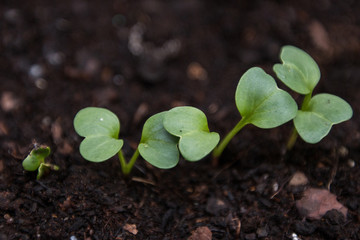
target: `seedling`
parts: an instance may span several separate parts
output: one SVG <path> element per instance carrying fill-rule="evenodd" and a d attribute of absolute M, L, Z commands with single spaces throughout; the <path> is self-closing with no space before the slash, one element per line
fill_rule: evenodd
<path fill-rule="evenodd" d="M 203 158 L 212 151 L 215 166 L 218 159 L 229 142 L 244 126 L 251 124 L 264 129 L 275 128 L 293 119 L 295 128 L 288 144 L 288 148 L 292 147 L 296 140 L 298 133 L 306 142 L 313 143 L 318 142 L 329 133 L 332 125 L 348 120 L 352 115 L 352 110 L 349 104 L 339 97 L 329 94 L 318 94 L 312 98 L 312 93 L 320 78 L 320 71 L 316 63 L 307 53 L 293 46 L 284 46 L 280 56 L 283 64 L 275 64 L 273 69 L 280 80 L 293 90 L 305 96 L 300 110 L 290 94 L 283 90 L 278 88 L 274 79 L 260 68 L 254 67 L 248 70 L 240 79 L 235 94 L 235 102 L 241 116 L 240 120 L 217 146 L 220 139 L 218 134 L 209 130 L 205 113 L 193 107 L 178 107 L 154 115 L 145 122 L 140 142 L 131 159 L 127 163 L 121 150 L 124 143 L 119 137 L 120 123 L 116 115 L 107 109 L 91 107 L 80 110 L 75 117 L 74 126 L 77 133 L 85 138 L 80 145 L 80 153 L 86 159 L 93 162 L 102 162 L 118 154 L 123 174 L 128 175 L 140 155 L 153 166 L 164 169 L 168 169 L 177 165 L 181 154 L 187 161 L 197 161 Z"/>
<path fill-rule="evenodd" d="M 294 123 L 294 129 L 286 148 L 291 149 L 295 143 L 298 135 L 306 142 L 311 143 L 316 143 L 323 139 L 331 130 L 332 125 L 337 124 L 350 119 L 353 113 L 351 106 L 345 101 L 339 97 L 329 94 L 319 94 L 312 97 L 313 91 L 320 79 L 320 71 L 318 66 L 312 57 L 302 50 L 293 46 L 284 46 L 281 51 L 280 58 L 283 64 L 275 64 L 273 68 L 278 78 L 287 86 L 294 91 L 305 96 L 302 103 L 301 107 L 297 112 L 296 116 L 293 121 Z"/>
<path fill-rule="evenodd" d="M 226 136 L 214 150 L 212 154 L 214 158 L 213 164 L 216 165 L 218 159 L 229 142 L 246 124 L 251 124 L 264 129 L 274 128 L 283 124 L 289 121 L 295 117 L 297 112 L 297 104 L 288 93 L 278 88 L 274 79 L 269 75 L 264 72 L 261 68 L 254 67 L 250 69 L 241 77 L 236 90 L 235 97 L 236 106 L 242 117 L 240 121 L 236 125 Z"/>
<path fill-rule="evenodd" d="M 50 169 L 58 171 L 59 169 L 60 168 L 56 165 L 48 163 L 45 163 L 45 158 L 49 156 L 50 154 L 50 147 L 41 145 L 42 146 L 36 146 L 25 159 L 24 159 L 22 164 L 24 169 L 27 171 L 34 171 L 38 170 L 37 179 L 38 180 L 43 176 L 46 170 Z"/>
<path fill-rule="evenodd" d="M 187 161 L 197 161 L 203 158 L 212 151 L 219 141 L 219 135 L 214 132 L 210 132 L 208 126 L 206 117 L 204 113 L 198 109 L 191 107 L 183 106 L 185 107 L 177 107 L 170 110 L 156 114 L 149 118 L 144 125 L 140 142 L 131 159 L 127 162 L 121 150 L 124 143 L 123 139 L 119 139 L 120 126 L 120 122 L 115 114 L 105 108 L 90 107 L 80 110 L 74 118 L 74 128 L 79 135 L 86 138 L 80 143 L 80 153 L 86 160 L 94 162 L 101 162 L 107 160 L 117 154 L 120 162 L 122 171 L 124 175 L 128 175 L 131 171 L 140 154 L 149 164 L 162 169 L 168 169 L 176 166 L 179 161 L 180 153 Z"/>

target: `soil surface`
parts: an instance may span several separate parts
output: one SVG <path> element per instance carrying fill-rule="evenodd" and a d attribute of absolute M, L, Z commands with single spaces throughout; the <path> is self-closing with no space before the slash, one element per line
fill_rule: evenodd
<path fill-rule="evenodd" d="M 214 1 L 196 0 L 170 1 L 150 0 L 128 1 L 69 0 L 59 1 L 17 1 L 3 0 L 0 6 L 0 239 L 277 239 L 360 239 L 360 134 L 359 130 L 360 96 L 360 2 L 351 0 L 335 1 Z M 315 58 L 321 68 L 322 78 L 315 91 L 331 93 L 342 97 L 352 105 L 355 114 L 351 120 L 333 127 L 329 135 L 318 144 L 307 144 L 299 139 L 292 151 L 285 153 L 284 146 L 291 131 L 291 122 L 270 131 L 249 126 L 236 136 L 225 151 L 217 167 L 212 167 L 210 157 L 195 163 L 182 161 L 172 170 L 160 170 L 139 159 L 129 180 L 122 176 L 117 158 L 96 164 L 84 160 L 77 149 L 82 139 L 74 132 L 72 121 L 77 111 L 88 106 L 106 107 L 117 114 L 121 122 L 121 138 L 125 139 L 124 154 L 130 157 L 140 138 L 143 123 L 153 114 L 181 105 L 191 105 L 203 110 L 207 114 L 210 130 L 219 132 L 222 138 L 240 119 L 234 100 L 235 88 L 242 74 L 251 67 L 258 65 L 274 76 L 271 65 L 279 62 L 280 47 L 288 44 L 299 46 Z M 346 218 L 336 210 L 330 211 L 317 221 L 303 217 L 296 208 L 296 203 L 308 187 L 329 189 L 348 210 Z M 53 154 L 46 160 L 61 167 L 59 171 L 52 171 L 37 182 L 35 172 L 25 172 L 20 164 L 35 144 L 45 144 L 51 147 Z M 308 180 L 307 184 L 295 187 L 288 184 L 296 172 L 302 172 Z M 300 102 L 302 98 L 292 92 L 293 96 Z"/>

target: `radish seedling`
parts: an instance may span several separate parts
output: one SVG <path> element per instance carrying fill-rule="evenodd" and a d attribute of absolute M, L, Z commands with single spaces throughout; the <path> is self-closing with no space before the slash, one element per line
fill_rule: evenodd
<path fill-rule="evenodd" d="M 304 141 L 310 143 L 317 143 L 327 135 L 331 129 L 332 125 L 348 120 L 352 117 L 353 112 L 351 106 L 345 101 L 339 97 L 329 94 L 319 94 L 312 97 L 313 91 L 320 79 L 320 71 L 318 66 L 312 57 L 302 50 L 293 46 L 284 46 L 281 51 L 280 58 L 283 64 L 275 64 L 273 69 L 279 79 L 292 90 L 300 94 L 305 95 L 303 102 L 294 119 L 294 129 L 292 135 L 288 141 L 287 148 L 291 149 L 295 143 L 298 135 L 299 134 Z"/>
<path fill-rule="evenodd" d="M 236 105 L 242 117 L 240 121 L 236 125 L 213 151 L 214 163 L 216 165 L 217 160 L 220 156 L 227 145 L 234 136 L 247 124 L 252 124 L 260 128 L 268 129 L 279 126 L 291 120 L 296 116 L 297 108 L 297 104 L 288 93 L 278 88 L 274 79 L 269 75 L 264 72 L 261 68 L 253 67 L 246 72 L 241 78 L 236 89 L 235 98 Z"/>
<path fill-rule="evenodd" d="M 209 132 L 207 121 L 205 114 L 198 109 L 191 107 L 177 107 L 170 110 L 156 114 L 149 118 L 144 125 L 140 142 L 131 159 L 127 162 L 121 150 L 123 144 L 123 140 L 119 139 L 120 126 L 120 122 L 115 114 L 104 108 L 89 107 L 83 109 L 78 112 L 74 119 L 74 128 L 79 135 L 86 138 L 80 143 L 80 154 L 87 160 L 94 162 L 102 162 L 118 154 L 123 174 L 128 175 L 140 154 L 149 164 L 162 169 L 170 169 L 178 164 L 180 153 L 186 160 L 193 161 L 200 160 L 212 151 L 219 141 L 219 135 L 213 132 Z"/>
<path fill-rule="evenodd" d="M 46 146 L 36 146 L 30 153 L 23 161 L 22 163 L 23 167 L 26 171 L 34 171 L 38 170 L 37 179 L 38 180 L 41 178 L 47 169 L 58 170 L 60 168 L 56 165 L 48 163 L 45 163 L 45 158 L 49 156 L 50 154 L 50 147 Z"/>

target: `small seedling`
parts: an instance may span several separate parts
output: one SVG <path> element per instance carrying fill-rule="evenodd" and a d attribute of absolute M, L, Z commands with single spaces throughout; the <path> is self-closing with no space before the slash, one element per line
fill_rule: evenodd
<path fill-rule="evenodd" d="M 318 66 L 312 57 L 302 50 L 293 46 L 284 46 L 281 51 L 280 58 L 283 64 L 275 64 L 273 69 L 279 79 L 287 86 L 294 91 L 305 96 L 300 109 L 297 112 L 296 116 L 293 121 L 294 123 L 294 129 L 286 148 L 291 149 L 295 143 L 298 135 L 306 142 L 311 143 L 317 143 L 322 139 L 330 132 L 332 125 L 337 124 L 350 119 L 353 113 L 351 106 L 345 101 L 339 97 L 329 94 L 319 94 L 312 97 L 313 91 L 320 79 L 320 71 Z"/>
<path fill-rule="evenodd" d="M 129 162 L 126 161 L 121 150 L 124 143 L 119 137 L 120 123 L 116 115 L 107 109 L 91 107 L 80 110 L 75 117 L 74 126 L 77 133 L 85 138 L 80 145 L 80 153 L 86 159 L 93 162 L 102 162 L 118 154 L 123 174 L 128 175 L 137 159 L 140 155 L 153 166 L 164 169 L 168 169 L 177 165 L 181 154 L 187 161 L 197 161 L 203 158 L 212 151 L 215 166 L 218 159 L 229 142 L 244 126 L 251 124 L 264 129 L 275 128 L 291 120 L 294 120 L 294 131 L 288 143 L 288 148 L 292 147 L 296 140 L 298 133 L 306 142 L 313 143 L 318 142 L 329 133 L 332 125 L 351 119 L 352 113 L 351 106 L 341 98 L 330 94 L 318 94 L 312 98 L 312 93 L 320 78 L 320 71 L 316 63 L 307 53 L 293 46 L 284 46 L 280 56 L 283 64 L 275 64 L 273 69 L 280 80 L 293 90 L 305 96 L 300 110 L 291 95 L 278 87 L 274 79 L 260 68 L 254 67 L 248 70 L 240 79 L 235 94 L 235 102 L 241 116 L 240 120 L 217 146 L 220 139 L 218 134 L 209 130 L 205 113 L 193 107 L 178 107 L 154 115 L 145 122 L 140 142 Z"/>
<path fill-rule="evenodd" d="M 92 107 L 84 108 L 77 113 L 74 119 L 74 128 L 79 135 L 86 138 L 80 143 L 80 153 L 86 160 L 94 162 L 102 162 L 118 154 L 123 174 L 128 176 L 140 154 L 149 164 L 162 169 L 170 169 L 178 164 L 180 153 L 187 161 L 197 161 L 203 158 L 212 151 L 219 141 L 219 134 L 209 131 L 206 117 L 204 113 L 198 109 L 191 107 L 183 106 L 185 107 L 177 107 L 170 110 L 156 114 L 149 118 L 144 125 L 140 142 L 131 159 L 127 163 L 121 149 L 125 141 L 119 139 L 120 126 L 120 122 L 115 114 L 108 110 L 103 108 Z"/>
<path fill-rule="evenodd" d="M 214 160 L 213 164 L 216 165 L 218 159 L 229 142 L 246 124 L 251 124 L 264 129 L 274 128 L 283 124 L 289 121 L 295 117 L 297 112 L 297 104 L 288 93 L 278 88 L 274 79 L 269 75 L 264 72 L 261 68 L 253 67 L 246 72 L 241 78 L 236 89 L 235 98 L 236 105 L 242 117 L 240 121 L 236 125 L 226 136 L 214 150 L 213 153 Z"/>
<path fill-rule="evenodd" d="M 42 146 L 36 146 L 25 159 L 24 159 L 22 164 L 24 169 L 27 171 L 34 171 L 38 170 L 37 179 L 38 180 L 43 176 L 46 170 L 50 169 L 58 171 L 59 169 L 60 168 L 56 165 L 48 163 L 45 163 L 45 158 L 49 156 L 50 154 L 50 147 L 41 145 Z"/>

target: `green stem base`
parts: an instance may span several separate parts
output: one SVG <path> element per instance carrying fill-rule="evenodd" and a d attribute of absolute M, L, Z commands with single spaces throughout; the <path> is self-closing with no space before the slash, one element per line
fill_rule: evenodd
<path fill-rule="evenodd" d="M 246 118 L 242 118 L 235 126 L 226 136 L 220 143 L 213 151 L 212 154 L 213 160 L 212 164 L 213 166 L 217 166 L 218 164 L 218 160 L 226 147 L 233 137 L 248 123 L 245 119 Z"/>
<path fill-rule="evenodd" d="M 126 161 L 121 150 L 120 150 L 118 154 L 120 163 L 121 165 L 122 173 L 126 176 L 128 176 L 132 169 L 136 161 L 140 154 L 138 148 L 137 148 L 130 160 L 131 161 L 127 162 Z"/>
<path fill-rule="evenodd" d="M 298 137 L 298 133 L 295 127 L 294 127 L 290 136 L 287 143 L 286 147 L 287 151 L 290 151 L 294 146 L 296 142 Z"/>

